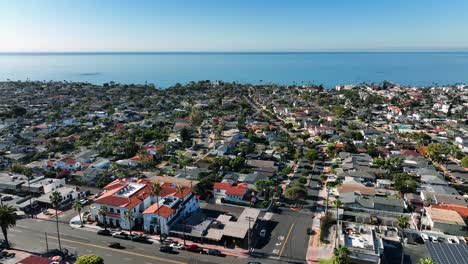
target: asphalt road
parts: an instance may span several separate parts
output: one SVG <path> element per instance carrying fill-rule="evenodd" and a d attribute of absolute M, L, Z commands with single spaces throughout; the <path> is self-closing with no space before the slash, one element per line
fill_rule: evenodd
<path fill-rule="evenodd" d="M 116 239 L 111 237 L 99 236 L 93 232 L 75 229 L 66 224 L 59 223 L 62 248 L 68 249 L 70 253 L 77 253 L 78 255 L 91 254 L 96 254 L 104 258 L 105 263 L 127 264 L 144 263 L 142 264 L 161 263 L 175 264 L 188 263 L 218 263 L 221 261 L 224 263 L 247 263 L 246 259 L 230 257 L 218 257 L 206 255 L 202 255 L 184 251 L 179 251 L 178 254 L 168 254 L 159 252 L 159 244 L 148 245 L 135 242 Z M 47 247 L 46 242 L 46 232 L 49 249 L 58 248 L 58 242 L 55 222 L 51 221 L 44 221 L 33 219 L 20 219 L 15 227 L 9 230 L 9 238 L 14 248 L 25 250 L 36 253 L 41 253 L 46 252 Z M 109 242 L 118 242 L 126 248 L 122 250 L 110 248 L 107 246 Z"/>

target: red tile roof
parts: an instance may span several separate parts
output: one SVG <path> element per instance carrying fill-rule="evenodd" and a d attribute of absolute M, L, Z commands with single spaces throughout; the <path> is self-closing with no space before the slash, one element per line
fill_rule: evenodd
<path fill-rule="evenodd" d="M 43 257 L 32 255 L 16 263 L 17 264 L 48 264 L 52 262 L 50 259 Z"/>
<path fill-rule="evenodd" d="M 434 208 L 443 209 L 447 210 L 456 211 L 460 216 L 464 218 L 468 218 L 468 207 L 464 206 L 457 205 L 451 204 L 439 204 L 435 205 L 435 204 L 431 206 Z"/>
<path fill-rule="evenodd" d="M 123 207 L 129 209 L 131 209 L 135 207 L 139 204 L 145 199 L 150 196 L 152 192 L 152 187 L 148 181 L 140 180 L 135 183 L 145 184 L 145 186 L 130 196 L 120 196 L 115 194 L 127 185 L 130 181 L 126 179 L 122 180 L 116 180 L 103 188 L 107 191 L 95 200 L 96 203 L 108 205 L 112 206 Z"/>
<path fill-rule="evenodd" d="M 117 179 L 109 184 L 102 189 L 107 191 L 95 200 L 96 203 L 108 205 L 113 206 L 124 207 L 130 209 L 135 207 L 152 194 L 152 183 L 147 180 L 139 180 L 135 183 L 146 185 L 144 187 L 135 193 L 128 197 L 124 196 L 117 195 L 116 193 L 132 181 L 125 179 Z M 163 197 L 168 196 L 174 196 L 180 199 L 184 198 L 191 193 L 191 189 L 188 187 L 184 187 L 181 194 L 175 186 L 169 183 L 160 183 L 161 187 L 162 187 L 159 196 Z"/>
<path fill-rule="evenodd" d="M 168 207 L 164 205 L 162 206 L 158 206 L 160 205 L 156 203 L 146 209 L 143 213 L 144 214 L 156 214 L 162 217 L 167 218 L 174 213 L 175 210 Z"/>
<path fill-rule="evenodd" d="M 225 193 L 229 195 L 234 195 L 239 196 L 243 195 L 247 192 L 248 186 L 247 184 L 241 184 L 233 186 L 228 183 L 215 183 L 213 187 L 215 189 L 221 190 L 225 190 Z"/>

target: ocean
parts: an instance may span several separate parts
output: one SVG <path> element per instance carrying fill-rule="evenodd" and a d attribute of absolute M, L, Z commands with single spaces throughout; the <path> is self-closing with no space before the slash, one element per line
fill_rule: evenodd
<path fill-rule="evenodd" d="M 353 84 L 379 82 L 387 80 L 404 85 L 422 85 L 468 83 L 468 52 L 308 52 L 306 53 L 11 53 L 0 53 L 0 80 L 82 81 L 98 84 L 113 81 L 120 83 L 152 83 L 159 88 L 166 88 L 177 83 L 201 80 L 218 80 L 257 84 L 267 83 L 286 84 L 323 84 L 327 89 L 339 84 Z"/>

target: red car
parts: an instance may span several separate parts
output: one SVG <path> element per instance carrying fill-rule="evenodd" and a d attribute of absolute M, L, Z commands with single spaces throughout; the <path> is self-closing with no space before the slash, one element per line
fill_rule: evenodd
<path fill-rule="evenodd" d="M 197 245 L 194 244 L 186 246 L 185 250 L 191 252 L 199 253 L 203 251 L 203 249 Z"/>

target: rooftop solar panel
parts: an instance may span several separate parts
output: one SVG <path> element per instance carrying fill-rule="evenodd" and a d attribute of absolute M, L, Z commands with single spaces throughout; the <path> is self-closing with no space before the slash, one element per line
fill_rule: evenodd
<path fill-rule="evenodd" d="M 437 243 L 427 241 L 426 246 L 432 259 L 439 264 L 468 264 L 468 245 L 464 244 L 459 244 Z"/>

